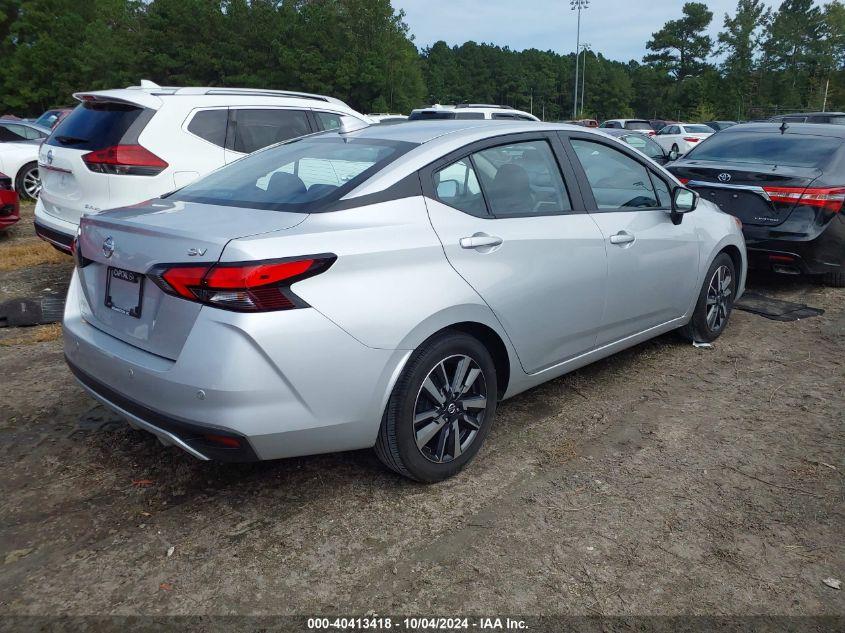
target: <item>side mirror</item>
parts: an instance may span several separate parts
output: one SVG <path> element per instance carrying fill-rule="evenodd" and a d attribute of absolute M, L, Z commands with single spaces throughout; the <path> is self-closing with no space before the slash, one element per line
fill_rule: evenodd
<path fill-rule="evenodd" d="M 689 189 L 682 187 L 676 187 L 673 191 L 672 202 L 671 219 L 675 225 L 681 224 L 683 215 L 692 211 L 697 207 L 699 197 L 697 193 Z"/>
<path fill-rule="evenodd" d="M 668 155 L 667 156 L 669 162 L 674 161 L 678 159 L 680 155 L 679 151 L 673 148 L 673 149 L 669 151 Z"/>
<path fill-rule="evenodd" d="M 455 198 L 458 194 L 458 182 L 455 180 L 445 180 L 438 183 L 436 190 L 438 198 Z"/>

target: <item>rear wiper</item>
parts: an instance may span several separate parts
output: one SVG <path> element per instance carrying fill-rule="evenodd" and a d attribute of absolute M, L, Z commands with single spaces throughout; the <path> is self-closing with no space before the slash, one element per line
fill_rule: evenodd
<path fill-rule="evenodd" d="M 60 135 L 55 137 L 57 141 L 64 145 L 73 145 L 88 142 L 89 139 L 80 138 L 78 137 Z"/>

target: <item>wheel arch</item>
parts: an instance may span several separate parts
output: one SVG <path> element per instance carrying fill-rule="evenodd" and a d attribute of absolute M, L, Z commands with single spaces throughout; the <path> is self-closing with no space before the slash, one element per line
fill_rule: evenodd
<path fill-rule="evenodd" d="M 440 331 L 453 330 L 458 330 L 475 338 L 483 344 L 492 357 L 496 371 L 497 385 L 497 395 L 500 400 L 506 392 L 510 381 L 511 365 L 507 347 L 497 332 L 488 326 L 477 322 L 465 321 L 452 325 Z"/>

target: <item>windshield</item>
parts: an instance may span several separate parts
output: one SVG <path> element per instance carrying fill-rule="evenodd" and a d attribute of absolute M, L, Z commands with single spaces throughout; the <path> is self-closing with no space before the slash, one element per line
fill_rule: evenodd
<path fill-rule="evenodd" d="M 823 167 L 842 145 L 844 141 L 839 138 L 815 136 L 803 136 L 787 134 L 733 133 L 723 132 L 712 136 L 686 154 L 685 159 L 725 162 L 791 166 L 798 167 Z"/>
<path fill-rule="evenodd" d="M 686 133 L 712 133 L 716 130 L 706 125 L 685 125 L 684 129 Z"/>
<path fill-rule="evenodd" d="M 348 139 L 332 132 L 328 135 L 297 139 L 253 153 L 172 194 L 171 199 L 228 206 L 310 213 L 314 211 L 314 203 L 336 200 L 373 174 L 415 146 L 411 143 L 371 139 Z"/>

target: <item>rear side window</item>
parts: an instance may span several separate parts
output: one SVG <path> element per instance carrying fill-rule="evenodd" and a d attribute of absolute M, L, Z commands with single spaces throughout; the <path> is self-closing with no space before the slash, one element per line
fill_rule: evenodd
<path fill-rule="evenodd" d="M 656 194 L 647 169 L 639 162 L 617 150 L 599 143 L 572 138 L 571 143 L 588 179 L 598 210 L 632 210 L 642 208 L 657 208 L 661 206 Z"/>
<path fill-rule="evenodd" d="M 188 131 L 195 135 L 220 147 L 224 147 L 225 143 L 228 117 L 228 109 L 215 109 L 213 110 L 204 110 L 196 113 L 188 126 Z"/>
<path fill-rule="evenodd" d="M 484 112 L 457 112 L 454 117 L 455 119 L 470 120 L 475 120 L 484 119 L 485 117 Z"/>
<path fill-rule="evenodd" d="M 341 138 L 337 135 L 297 139 L 253 153 L 172 194 L 171 198 L 226 206 L 310 213 L 329 201 L 336 200 L 374 173 L 413 147 L 411 143 Z"/>
<path fill-rule="evenodd" d="M 250 153 L 271 145 L 297 137 L 305 135 L 311 132 L 305 111 L 296 110 L 274 109 L 240 109 L 234 111 L 235 128 L 234 133 L 233 150 L 242 153 Z"/>
<path fill-rule="evenodd" d="M 455 113 L 450 111 L 422 110 L 424 111 L 412 112 L 409 117 L 409 120 L 444 120 L 457 118 Z M 471 113 L 463 113 L 467 115 Z"/>
<path fill-rule="evenodd" d="M 830 124 L 839 125 L 845 125 L 845 116 L 831 116 L 828 121 Z"/>
<path fill-rule="evenodd" d="M 477 176 L 469 156 L 448 166 L 434 174 L 435 184 L 435 196 L 443 203 L 475 216 L 484 216 L 488 213 Z"/>
<path fill-rule="evenodd" d="M 131 104 L 108 102 L 94 102 L 83 102 L 60 122 L 46 142 L 46 144 L 54 146 L 65 146 L 83 150 L 97 150 L 128 142 L 135 142 L 138 135 L 154 112 Z"/>
<path fill-rule="evenodd" d="M 830 161 L 835 153 L 843 144 L 843 139 L 830 137 L 774 133 L 732 133 L 728 130 L 712 136 L 686 154 L 685 159 L 696 160 L 804 167 L 823 167 Z"/>
<path fill-rule="evenodd" d="M 16 142 L 23 141 L 27 139 L 23 126 L 11 124 L 0 124 L 0 142 Z"/>

